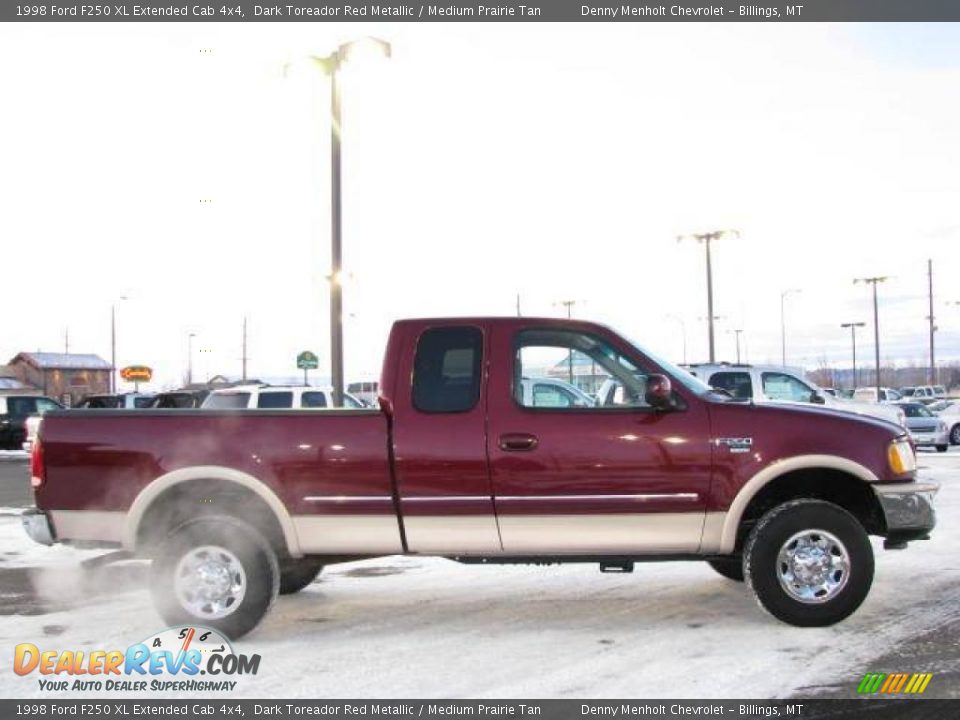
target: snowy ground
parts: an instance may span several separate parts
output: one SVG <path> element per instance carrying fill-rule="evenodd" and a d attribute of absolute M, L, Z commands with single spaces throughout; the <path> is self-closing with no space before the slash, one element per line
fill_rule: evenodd
<path fill-rule="evenodd" d="M 634 575 L 601 575 L 594 566 L 474 567 L 433 558 L 393 557 L 333 567 L 305 592 L 281 599 L 256 633 L 234 644 L 239 652 L 262 654 L 260 674 L 242 679 L 233 697 L 639 697 L 785 697 L 855 684 L 865 671 L 909 671 L 941 668 L 875 667 L 871 664 L 906 642 L 940 628 L 957 627 L 960 616 L 960 453 L 956 447 L 946 456 L 923 452 L 920 463 L 944 484 L 938 499 L 939 526 L 931 539 L 901 552 L 877 550 L 876 580 L 867 602 L 851 619 L 830 629 L 798 629 L 777 622 L 761 611 L 743 585 L 724 580 L 702 563 L 639 564 Z M 35 546 L 23 535 L 14 509 L 0 515 L 0 697 L 41 696 L 35 674 L 24 679 L 11 672 L 14 644 L 28 641 L 47 649 L 121 649 L 163 628 L 144 589 L 144 565 L 130 562 L 90 568 L 89 559 L 99 553 Z M 956 668 L 960 660 L 957 638 L 947 633 L 939 657 Z"/>

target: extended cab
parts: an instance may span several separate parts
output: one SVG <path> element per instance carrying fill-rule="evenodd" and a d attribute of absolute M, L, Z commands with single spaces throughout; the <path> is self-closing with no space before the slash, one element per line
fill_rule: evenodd
<path fill-rule="evenodd" d="M 566 320 L 518 318 L 406 320 L 394 325 L 387 345 L 380 385 L 380 408 L 306 413 L 294 410 L 76 411 L 46 415 L 30 466 L 37 507 L 23 518 L 28 532 L 36 541 L 111 544 L 152 560 L 151 581 L 156 607 L 168 624 L 203 623 L 236 638 L 256 626 L 279 593 L 293 592 L 309 584 L 325 564 L 397 553 L 435 555 L 470 563 L 590 562 L 607 571 L 630 571 L 637 560 L 705 560 L 724 576 L 749 583 L 763 607 L 782 621 L 802 626 L 831 625 L 857 610 L 873 580 L 872 533 L 898 549 L 933 529 L 935 483 L 917 479 L 914 451 L 901 426 L 820 407 L 740 403 L 598 324 Z M 614 404 L 540 406 L 531 402 L 524 380 L 568 373 L 570 367 L 590 367 L 593 380 L 607 374 L 625 388 Z"/>

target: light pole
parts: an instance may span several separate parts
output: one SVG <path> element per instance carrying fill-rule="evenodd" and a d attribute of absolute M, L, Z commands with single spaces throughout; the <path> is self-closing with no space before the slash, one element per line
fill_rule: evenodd
<path fill-rule="evenodd" d="M 782 357 L 782 366 L 786 368 L 786 346 L 785 311 L 785 298 L 792 293 L 800 293 L 802 290 L 795 288 L 791 288 L 781 292 L 781 323 Z"/>
<path fill-rule="evenodd" d="M 187 381 L 187 385 L 192 385 L 193 376 L 192 375 L 192 350 L 193 338 L 197 335 L 194 333 L 188 333 L 188 358 Z"/>
<path fill-rule="evenodd" d="M 848 328 L 851 330 L 852 352 L 852 363 L 853 387 L 854 391 L 858 387 L 856 364 L 856 329 L 866 326 L 864 322 L 848 322 L 840 324 L 842 328 Z"/>
<path fill-rule="evenodd" d="M 854 279 L 854 285 L 861 282 L 872 286 L 873 309 L 875 338 L 875 368 L 876 372 L 875 383 L 878 403 L 882 400 L 881 393 L 880 362 L 879 333 L 877 285 L 887 280 L 887 276 L 876 276 L 872 277 Z"/>
<path fill-rule="evenodd" d="M 676 320 L 680 324 L 682 336 L 683 364 L 687 364 L 687 344 L 685 326 L 685 322 L 679 315 L 669 314 L 665 318 Z"/>
<path fill-rule="evenodd" d="M 741 352 L 740 337 L 743 331 L 742 329 L 733 329 L 727 332 L 735 333 L 736 349 L 736 363 L 739 365 L 741 362 Z"/>
<path fill-rule="evenodd" d="M 392 49 L 388 42 L 374 38 L 364 38 L 342 44 L 330 56 L 313 58 L 330 78 L 331 136 L 331 264 L 330 287 L 331 351 L 331 369 L 334 407 L 342 407 L 344 390 L 342 294 L 341 272 L 342 268 L 342 221 L 341 154 L 341 95 L 339 71 L 351 55 L 362 49 L 372 49 L 382 56 L 390 58 Z"/>
<path fill-rule="evenodd" d="M 115 395 L 116 391 L 116 308 L 117 302 L 111 303 L 111 365 L 110 388 L 110 393 Z M 123 301 L 128 298 L 125 296 L 120 296 L 118 301 Z"/>
<path fill-rule="evenodd" d="M 707 304 L 709 359 L 710 363 L 715 363 L 715 349 L 713 299 L 712 264 L 711 257 L 711 243 L 727 235 L 732 234 L 739 238 L 740 233 L 736 230 L 720 230 L 703 233 L 697 233 L 680 235 L 676 238 L 678 242 L 688 239 L 693 239 L 705 246 L 707 286 Z"/>

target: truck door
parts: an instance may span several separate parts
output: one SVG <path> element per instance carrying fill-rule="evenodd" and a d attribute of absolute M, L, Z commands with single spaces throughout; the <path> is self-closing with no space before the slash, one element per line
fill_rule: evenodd
<path fill-rule="evenodd" d="M 402 324 L 410 330 L 402 335 L 407 346 L 395 354 L 399 357 L 394 404 L 393 445 L 397 487 L 408 551 L 438 554 L 486 554 L 499 552 L 501 547 L 492 498 L 486 451 L 486 419 L 487 411 L 485 374 L 488 338 L 485 325 L 460 322 L 428 326 Z"/>
<path fill-rule="evenodd" d="M 573 326 L 551 323 L 543 327 L 501 324 L 494 327 L 489 386 L 489 451 L 496 508 L 504 554 L 585 553 L 691 553 L 699 550 L 705 521 L 711 470 L 708 414 L 704 403 L 684 387 L 674 388 L 679 408 L 660 413 L 645 402 L 645 378 L 660 368 L 615 335 L 593 325 Z M 521 392 L 524 384 L 540 376 L 577 386 L 606 398 L 606 404 L 591 406 L 568 404 L 544 394 L 544 404 L 538 404 L 536 395 Z"/>

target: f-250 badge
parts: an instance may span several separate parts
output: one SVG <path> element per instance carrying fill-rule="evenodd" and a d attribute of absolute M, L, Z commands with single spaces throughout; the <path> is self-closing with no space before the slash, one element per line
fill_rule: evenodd
<path fill-rule="evenodd" d="M 752 437 L 746 437 L 744 438 L 717 438 L 715 442 L 717 446 L 725 446 L 729 449 L 731 453 L 745 453 L 750 451 L 752 446 Z"/>

